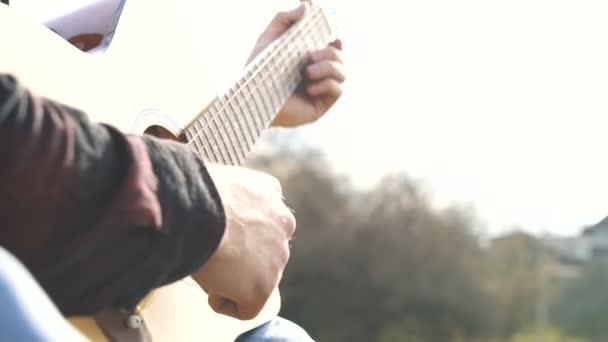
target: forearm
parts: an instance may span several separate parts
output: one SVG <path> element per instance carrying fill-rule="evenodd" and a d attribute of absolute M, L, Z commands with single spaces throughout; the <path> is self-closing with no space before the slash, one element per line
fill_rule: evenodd
<path fill-rule="evenodd" d="M 110 127 L 91 123 L 82 112 L 31 95 L 8 77 L 0 75 L 0 220 L 0 243 L 23 261 L 64 313 L 71 314 L 90 313 L 108 305 L 132 306 L 152 288 L 183 277 L 199 267 L 216 248 L 224 230 L 224 215 L 219 197 L 202 161 L 179 145 L 150 138 L 127 136 Z"/>

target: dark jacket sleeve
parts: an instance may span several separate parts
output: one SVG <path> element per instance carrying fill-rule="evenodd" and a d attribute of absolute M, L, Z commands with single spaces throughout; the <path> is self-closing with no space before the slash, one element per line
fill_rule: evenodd
<path fill-rule="evenodd" d="M 91 123 L 83 113 L 75 109 L 32 95 L 11 76 L 0 75 L 0 244 L 19 258 L 34 275 L 65 315 L 90 314 L 108 306 L 131 308 L 152 289 L 184 277 L 203 264 L 216 249 L 223 235 L 225 219 L 221 201 L 203 162 L 181 144 L 148 137 L 126 135 L 109 126 Z"/>

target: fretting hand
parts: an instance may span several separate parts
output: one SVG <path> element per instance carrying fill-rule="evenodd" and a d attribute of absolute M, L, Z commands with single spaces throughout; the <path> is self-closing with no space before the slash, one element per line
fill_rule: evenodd
<path fill-rule="evenodd" d="M 341 40 L 336 40 L 321 50 L 310 52 L 310 62 L 303 71 L 303 81 L 276 116 L 271 125 L 273 126 L 292 127 L 314 122 L 322 116 L 332 107 L 342 94 L 342 84 L 345 80 L 345 74 L 342 51 L 342 44 Z M 297 8 L 287 12 L 282 12 L 277 15 L 258 39 L 251 55 L 250 61 L 273 41 L 279 37 L 292 25 L 303 17 L 309 7 L 308 1 L 303 1 Z"/>

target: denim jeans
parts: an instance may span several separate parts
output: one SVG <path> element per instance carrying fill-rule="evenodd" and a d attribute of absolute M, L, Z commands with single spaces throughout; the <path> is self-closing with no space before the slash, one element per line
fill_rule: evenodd
<path fill-rule="evenodd" d="M 33 277 L 21 263 L 9 253 L 0 246 L 0 341 L 26 341 L 30 342 L 57 341 L 66 342 L 79 341 L 86 341 L 86 338 L 70 325 L 65 320 L 53 303 Z M 237 338 L 237 342 L 279 342 L 283 341 L 308 342 L 313 341 L 304 330 L 295 324 L 282 318 L 277 318 Z"/>
<path fill-rule="evenodd" d="M 292 322 L 280 317 L 279 317 L 271 321 L 238 337 L 235 342 L 313 342 L 313 339 L 299 326 Z"/>

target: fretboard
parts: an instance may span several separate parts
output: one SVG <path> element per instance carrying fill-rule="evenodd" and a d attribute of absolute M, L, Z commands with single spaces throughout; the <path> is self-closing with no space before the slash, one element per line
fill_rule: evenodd
<path fill-rule="evenodd" d="M 183 133 L 189 146 L 202 157 L 208 161 L 232 165 L 241 165 L 263 130 L 269 126 L 273 119 L 302 80 L 301 73 L 303 68 L 308 62 L 310 52 L 325 47 L 330 37 L 330 27 L 322 9 L 316 5 L 312 5 L 303 19 L 296 23 L 284 34 L 264 50 L 246 67 L 242 77 L 225 93 L 212 102 L 205 110 L 184 129 Z"/>

